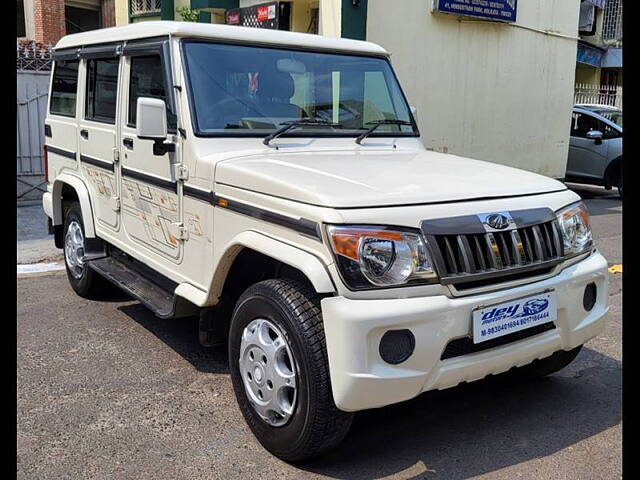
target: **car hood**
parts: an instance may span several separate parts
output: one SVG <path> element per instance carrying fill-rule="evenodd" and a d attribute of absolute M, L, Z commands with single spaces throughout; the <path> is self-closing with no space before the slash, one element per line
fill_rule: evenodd
<path fill-rule="evenodd" d="M 300 202 L 327 207 L 348 208 L 421 204 L 527 195 L 566 190 L 565 186 L 557 180 L 515 168 L 453 155 L 423 150 L 404 152 L 366 151 L 283 153 L 277 152 L 233 158 L 218 162 L 214 178 L 219 183 Z"/>

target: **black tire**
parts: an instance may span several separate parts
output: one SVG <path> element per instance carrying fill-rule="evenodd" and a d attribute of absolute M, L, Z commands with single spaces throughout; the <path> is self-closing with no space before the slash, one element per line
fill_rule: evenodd
<path fill-rule="evenodd" d="M 569 365 L 577 356 L 581 350 L 582 346 L 579 346 L 569 351 L 561 350 L 556 352 L 550 356 L 539 360 L 535 360 L 530 364 L 524 366 L 513 370 L 513 374 L 521 378 L 530 379 L 540 378 L 557 372 Z"/>
<path fill-rule="evenodd" d="M 80 296 L 89 299 L 97 299 L 102 297 L 106 292 L 111 291 L 109 283 L 102 277 L 89 267 L 86 262 L 82 265 L 80 276 L 76 277 L 72 271 L 67 257 L 66 248 L 67 237 L 70 225 L 74 222 L 79 225 L 82 232 L 83 240 L 85 237 L 84 225 L 80 206 L 78 202 L 73 202 L 66 211 L 63 236 L 63 249 L 65 253 L 64 257 L 68 280 L 73 290 Z"/>
<path fill-rule="evenodd" d="M 295 462 L 321 455 L 340 443 L 349 430 L 354 414 L 341 411 L 334 404 L 331 387 L 323 324 L 320 307 L 320 296 L 311 288 L 299 282 L 286 279 L 271 279 L 254 284 L 243 293 L 236 305 L 231 321 L 229 340 L 229 363 L 234 390 L 241 411 L 248 425 L 261 444 L 274 455 L 286 461 Z M 297 401 L 290 419 L 284 426 L 274 427 L 266 423 L 250 404 L 241 375 L 239 362 L 242 334 L 246 326 L 257 318 L 263 318 L 277 326 L 283 333 L 297 363 Z"/>

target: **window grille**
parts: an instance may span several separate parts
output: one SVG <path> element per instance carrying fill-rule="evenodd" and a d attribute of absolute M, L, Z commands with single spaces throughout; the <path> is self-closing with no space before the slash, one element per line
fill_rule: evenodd
<path fill-rule="evenodd" d="M 160 14 L 161 12 L 161 0 L 130 0 L 130 15 L 137 15 Z"/>
<path fill-rule="evenodd" d="M 603 35 L 602 33 L 603 40 L 622 40 L 622 4 L 621 0 L 608 0 L 604 11 L 603 26 Z"/>

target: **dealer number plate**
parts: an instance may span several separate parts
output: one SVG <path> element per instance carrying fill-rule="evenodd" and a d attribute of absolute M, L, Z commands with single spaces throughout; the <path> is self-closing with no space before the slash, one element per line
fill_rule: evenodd
<path fill-rule="evenodd" d="M 473 342 L 476 344 L 545 323 L 557 320 L 557 307 L 556 294 L 553 290 L 499 304 L 473 310 Z"/>

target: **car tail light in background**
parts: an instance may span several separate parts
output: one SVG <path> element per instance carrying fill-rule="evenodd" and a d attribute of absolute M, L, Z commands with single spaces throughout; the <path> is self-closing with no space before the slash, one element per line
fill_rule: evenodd
<path fill-rule="evenodd" d="M 44 172 L 45 182 L 49 183 L 48 174 L 48 152 L 47 145 L 44 145 L 43 149 L 44 155 L 43 153 L 44 161 Z"/>

